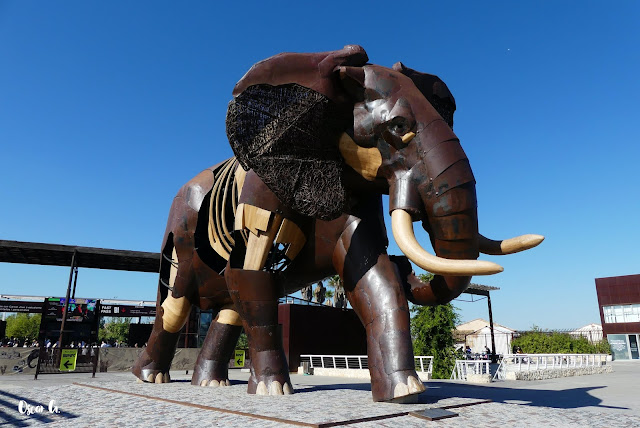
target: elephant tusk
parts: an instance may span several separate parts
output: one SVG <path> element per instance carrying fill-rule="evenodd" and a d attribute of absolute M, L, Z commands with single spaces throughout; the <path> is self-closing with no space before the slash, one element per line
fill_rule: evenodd
<path fill-rule="evenodd" d="M 401 138 L 403 143 L 405 145 L 409 143 L 416 135 L 414 132 L 408 132 Z"/>
<path fill-rule="evenodd" d="M 504 240 L 498 241 L 489 239 L 480 234 L 479 235 L 479 251 L 485 254 L 494 255 L 502 255 L 511 254 L 530 249 L 537 246 L 545 239 L 544 236 L 535 234 L 527 234 Z"/>
<path fill-rule="evenodd" d="M 413 229 L 411 215 L 405 211 L 400 209 L 396 209 L 391 213 L 392 223 L 392 230 L 394 238 L 400 249 L 407 257 L 407 258 L 420 267 L 432 273 L 441 275 L 460 276 L 487 275 L 495 274 L 503 271 L 502 267 L 492 262 L 476 260 L 459 260 L 447 259 L 435 256 L 423 249 L 417 241 Z"/>

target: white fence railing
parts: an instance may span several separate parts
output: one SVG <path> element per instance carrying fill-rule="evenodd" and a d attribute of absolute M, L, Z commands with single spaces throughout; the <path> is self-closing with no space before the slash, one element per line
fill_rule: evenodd
<path fill-rule="evenodd" d="M 432 374 L 433 370 L 433 356 L 414 356 L 415 370 L 418 372 L 422 372 Z"/>
<path fill-rule="evenodd" d="M 366 355 L 362 356 L 346 355 L 312 355 L 309 354 L 300 356 L 300 362 L 301 366 L 305 362 L 309 362 L 311 368 L 326 368 L 349 369 L 368 369 L 368 359 Z M 432 373 L 433 367 L 433 356 L 414 356 L 415 370 L 419 372 Z"/>
<path fill-rule="evenodd" d="M 496 373 L 493 380 L 505 380 L 507 372 L 535 371 L 536 370 L 549 370 L 590 367 L 607 365 L 607 354 L 510 354 L 504 356 Z"/>
<path fill-rule="evenodd" d="M 450 377 L 450 379 L 457 380 L 468 380 L 468 374 L 490 374 L 490 360 L 456 360 L 454 368 Z"/>

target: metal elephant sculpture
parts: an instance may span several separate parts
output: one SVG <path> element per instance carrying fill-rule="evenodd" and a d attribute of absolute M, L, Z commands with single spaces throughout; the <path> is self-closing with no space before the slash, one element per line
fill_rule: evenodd
<path fill-rule="evenodd" d="M 494 263 L 476 260 L 479 253 L 506 254 L 534 247 L 542 241 L 542 235 L 527 235 L 503 241 L 491 241 L 478 233 L 475 182 L 468 160 L 452 128 L 455 101 L 444 83 L 435 76 L 416 72 L 399 63 L 390 68 L 370 64 L 363 48 L 351 45 L 337 51 L 311 54 L 284 53 L 255 64 L 237 84 L 227 112 L 227 134 L 236 156 L 199 174 L 181 189 L 173 202 L 163 242 L 156 320 L 149 342 L 132 370 L 141 381 L 166 383 L 177 340 L 192 305 L 217 310 L 196 364 L 191 384 L 205 386 L 228 386 L 227 365 L 242 327 L 248 335 L 251 365 L 248 393 L 269 395 L 293 393 L 277 320 L 278 298 L 336 273 L 342 278 L 347 299 L 360 318 L 366 330 L 373 399 L 379 401 L 401 400 L 425 390 L 415 371 L 409 325 L 408 300 L 423 306 L 450 302 L 468 287 L 472 275 L 498 274 L 503 269 Z M 382 207 L 382 195 L 388 193 L 394 239 L 406 257 L 389 257 Z M 415 239 L 412 222 L 421 221 L 431 238 L 436 255 L 426 252 Z M 414 276 L 406 258 L 436 276 L 427 284 Z"/>

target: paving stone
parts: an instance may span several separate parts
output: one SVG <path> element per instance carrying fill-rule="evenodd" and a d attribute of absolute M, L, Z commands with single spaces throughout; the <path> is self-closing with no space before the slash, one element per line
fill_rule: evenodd
<path fill-rule="evenodd" d="M 410 428 L 435 423 L 442 427 L 497 426 L 601 427 L 614 426 L 640 426 L 640 404 L 632 397 L 637 397 L 635 381 L 640 376 L 640 363 L 614 366 L 614 373 L 539 381 L 506 381 L 485 386 L 438 380 L 427 382 L 428 390 L 420 395 L 418 404 L 373 403 L 369 383 L 361 380 L 292 375 L 296 395 L 266 397 L 245 394 L 248 374 L 235 370 L 231 372 L 232 386 L 216 388 L 192 386 L 185 372 L 172 372 L 172 384 L 156 384 L 137 383 L 132 375 L 125 373 L 100 373 L 94 380 L 86 375 L 49 375 L 35 381 L 20 375 L 0 377 L 0 426 L 117 426 L 122 427 L 145 426 L 168 426 L 173 427 L 207 426 L 282 427 L 283 421 L 258 419 L 255 415 L 289 420 L 307 424 L 337 423 L 356 419 L 378 417 L 433 408 L 456 406 L 448 410 L 458 413 L 458 417 L 431 422 L 408 415 L 350 424 L 354 427 L 395 427 Z M 31 415 L 20 414 L 17 406 L 21 399 L 32 405 L 42 404 L 43 413 Z M 47 407 L 53 398 L 61 414 L 49 414 Z M 470 405 L 491 397 L 494 402 Z"/>

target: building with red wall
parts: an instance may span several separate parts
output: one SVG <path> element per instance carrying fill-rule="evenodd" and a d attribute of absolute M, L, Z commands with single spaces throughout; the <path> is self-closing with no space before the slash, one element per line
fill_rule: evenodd
<path fill-rule="evenodd" d="M 597 295 L 603 332 L 610 344 L 615 359 L 640 359 L 640 354 L 638 348 L 640 341 L 640 275 L 621 276 L 595 279 Z"/>

